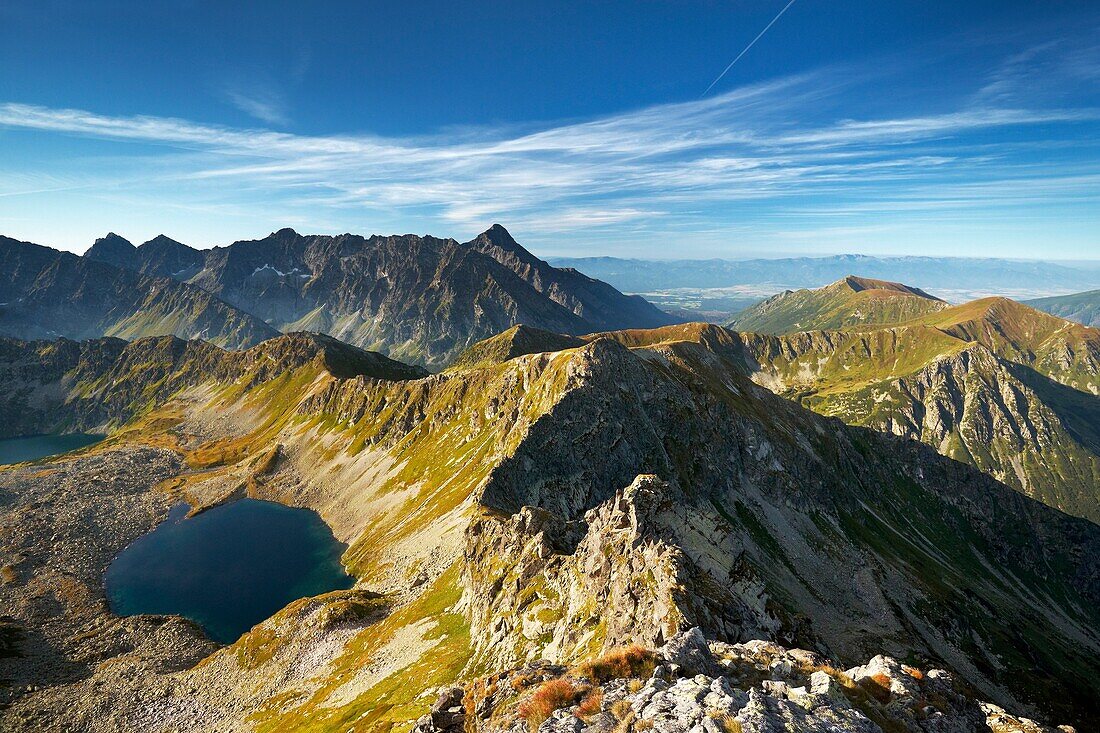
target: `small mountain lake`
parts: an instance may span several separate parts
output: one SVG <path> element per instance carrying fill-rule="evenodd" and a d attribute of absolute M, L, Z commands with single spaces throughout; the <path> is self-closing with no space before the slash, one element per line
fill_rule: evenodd
<path fill-rule="evenodd" d="M 105 583 L 111 610 L 121 616 L 144 614 L 177 614 L 197 622 L 216 642 L 229 643 L 294 600 L 354 586 L 354 578 L 346 574 L 339 560 L 344 548 L 316 512 L 248 498 L 212 508 L 188 519 L 186 503 L 173 507 L 166 521 L 119 553 L 106 572 Z"/>
<path fill-rule="evenodd" d="M 101 441 L 106 436 L 94 434 L 71 433 L 33 436 L 4 439 L 0 439 L 0 465 L 5 465 L 35 460 L 72 451 Z"/>

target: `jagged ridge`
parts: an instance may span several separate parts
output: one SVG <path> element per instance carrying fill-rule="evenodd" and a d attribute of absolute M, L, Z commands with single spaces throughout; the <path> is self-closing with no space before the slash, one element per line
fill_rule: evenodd
<path fill-rule="evenodd" d="M 350 545 L 344 560 L 364 584 L 401 604 L 384 618 L 348 616 L 336 627 L 312 621 L 341 598 L 322 599 L 274 618 L 194 669 L 175 673 L 100 663 L 88 684 L 54 687 L 17 704 L 17 713 L 55 704 L 83 708 L 110 689 L 197 690 L 189 697 L 216 701 L 223 721 L 250 719 L 261 730 L 362 727 L 381 730 L 424 713 L 420 690 L 543 656 L 567 663 L 630 641 L 654 645 L 693 625 L 728 643 L 763 635 L 853 663 L 881 653 L 943 663 L 995 702 L 1023 710 L 1032 704 L 1075 722 L 1094 723 L 1098 620 L 1100 527 L 1062 515 L 922 445 L 823 419 L 756 386 L 744 376 L 744 346 L 734 333 L 711 327 L 673 327 L 657 333 L 597 337 L 579 348 L 531 354 L 407 382 L 326 378 L 304 388 L 276 377 L 191 404 L 200 414 L 231 415 L 248 407 L 261 427 L 232 441 L 236 451 L 211 466 L 190 492 L 214 491 L 219 470 L 230 488 L 249 476 L 249 491 L 317 508 Z M 121 728 L 143 714 L 120 692 L 110 713 Z M 256 466 L 276 444 L 279 460 L 258 479 Z M 168 703 L 157 708 L 165 721 L 176 720 Z M 176 420 L 173 433 L 186 437 L 188 422 Z M 322 660 L 302 672 L 301 658 Z M 88 643 L 78 634 L 58 645 Z"/>
<path fill-rule="evenodd" d="M 101 262 L 0 236 L 0 269 L 4 282 L 5 302 L 0 305 L 0 333 L 16 338 L 31 339 L 67 337 L 78 339 L 114 336 L 125 338 L 170 334 L 186 338 L 200 337 L 229 348 L 247 347 L 277 335 L 278 331 L 254 316 L 236 309 L 199 288 L 169 279 L 145 276 Z M 99 249 L 131 245 L 117 236 L 106 241 Z"/>
<path fill-rule="evenodd" d="M 267 237 L 203 251 L 191 249 L 165 267 L 152 241 L 135 249 L 124 258 L 110 258 L 118 264 L 183 279 L 284 331 L 297 330 L 321 331 L 357 345 L 386 352 L 393 357 L 432 366 L 445 366 L 472 344 L 519 324 L 573 335 L 614 328 L 659 326 L 675 320 L 639 297 L 625 296 L 610 286 L 574 271 L 554 268 L 522 248 L 501 225 L 496 225 L 469 242 L 414 235 L 364 237 L 350 234 L 334 236 L 301 235 L 288 228 L 277 231 Z M 108 256 L 93 249 L 88 257 Z"/>

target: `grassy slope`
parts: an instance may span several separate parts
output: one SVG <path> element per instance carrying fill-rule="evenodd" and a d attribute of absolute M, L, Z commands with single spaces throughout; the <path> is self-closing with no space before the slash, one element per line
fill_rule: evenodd
<path fill-rule="evenodd" d="M 1100 327 L 1100 290 L 1094 290 L 1085 292 L 1062 296 L 1057 296 L 1025 301 L 1025 304 L 1042 311 L 1092 327 Z"/>
<path fill-rule="evenodd" d="M 774 334 L 813 330 L 837 329 L 860 324 L 889 324 L 906 321 L 947 308 L 946 303 L 918 289 L 899 284 L 850 276 L 824 288 L 791 291 L 778 295 L 742 312 L 731 322 L 730 327 L 738 330 Z"/>
<path fill-rule="evenodd" d="M 1005 298 L 985 298 L 951 308 L 920 320 L 922 324 L 935 327 L 960 340 L 983 344 L 999 357 L 1029 366 L 1052 379 L 1085 392 L 1100 394 L 1100 331 L 1058 318 Z"/>
<path fill-rule="evenodd" d="M 917 606 L 896 612 L 912 619 L 914 638 L 939 639 L 951 634 L 954 643 L 961 643 L 975 674 L 1000 679 L 1003 671 L 986 659 L 991 652 L 1017 669 L 1040 666 L 1029 684 L 1048 693 L 1058 687 L 1058 674 L 1087 675 L 1089 665 L 1069 649 L 1060 626 L 1042 621 L 1053 604 L 1079 604 L 1061 569 L 1045 581 L 1016 565 L 971 526 L 966 510 L 945 505 L 942 498 L 896 473 L 888 487 L 879 479 L 895 470 L 870 467 L 890 465 L 877 438 L 869 435 L 854 442 L 868 464 L 841 482 L 851 496 L 833 495 L 840 513 L 835 520 L 822 520 L 812 543 L 834 548 L 826 554 L 848 547 L 868 548 L 887 571 L 904 577 Z M 372 528 L 348 550 L 352 566 L 362 579 L 375 577 L 377 559 L 387 543 L 444 513 L 461 510 L 461 495 L 476 491 L 492 466 L 521 446 L 522 439 L 488 425 L 473 433 L 463 430 L 471 415 L 485 410 L 508 374 L 535 377 L 515 409 L 528 412 L 528 420 L 550 419 L 554 405 L 563 404 L 573 351 L 481 366 L 445 380 L 449 413 L 435 424 L 410 431 L 390 449 L 406 457 L 405 468 L 392 480 L 403 486 L 416 485 L 420 490 L 394 514 L 401 521 L 383 520 L 381 528 Z M 292 705 L 273 699 L 256 713 L 265 731 L 297 726 L 306 730 L 403 730 L 431 701 L 415 696 L 425 679 L 435 686 L 483 670 L 466 667 L 466 658 L 476 658 L 463 616 L 455 613 L 459 591 L 451 583 L 454 566 L 428 591 L 393 617 L 360 633 L 337 663 L 336 683 L 373 660 L 372 651 L 382 649 L 398 628 L 428 620 L 433 651 L 371 686 L 349 704 L 335 708 L 324 704 L 326 689 Z M 643 359 L 659 380 L 687 370 L 674 381 L 689 384 L 702 380 L 692 391 L 698 395 L 700 413 L 729 409 L 771 429 L 770 438 L 796 445 L 801 441 L 798 412 L 782 416 L 736 386 L 735 365 L 709 357 L 735 347 L 727 332 L 712 328 L 672 327 L 657 331 L 609 335 L 630 344 L 641 355 L 661 352 L 662 360 Z M 792 557 L 782 530 L 774 523 L 773 510 L 752 503 L 722 512 L 736 536 L 752 537 L 756 562 L 769 579 L 769 590 L 787 609 L 775 611 L 793 620 L 804 608 L 794 587 L 813 588 Z M 696 476 L 707 446 L 688 434 L 693 451 L 679 453 L 679 438 L 667 438 L 666 449 L 678 476 Z M 446 486 L 452 455 L 472 474 L 471 480 L 457 479 L 460 488 Z M 823 436 L 814 450 L 824 459 L 850 449 Z M 361 435 L 373 421 L 326 425 L 326 430 Z M 953 636 L 959 618 L 972 618 L 977 642 Z M 464 452 L 460 446 L 489 436 L 496 450 Z M 991 609 L 1014 619 L 1013 633 L 1004 624 L 980 621 Z M 552 603 L 554 595 L 541 591 L 539 578 L 529 578 L 533 600 Z M 1021 598 L 1035 587 L 1047 587 L 1055 599 Z M 564 414 L 554 433 L 567 439 L 574 426 Z M 1009 576 L 992 575 L 987 567 L 995 556 Z M 323 413 L 343 413 L 346 403 L 328 401 Z M 455 442 L 442 438 L 455 432 L 463 436 Z M 562 610 L 547 606 L 542 612 L 552 616 Z M 710 341 L 702 352 L 694 348 L 700 341 Z M 1018 532 L 1015 518 L 1004 525 Z M 428 455 L 433 459 L 420 464 L 416 458 Z M 567 463 L 551 458 L 550 466 Z"/>
<path fill-rule="evenodd" d="M 887 328 L 865 324 L 826 334 L 792 334 L 775 341 L 747 335 L 751 350 L 765 367 L 763 381 L 774 390 L 797 399 L 810 408 L 853 424 L 911 435 L 937 447 L 943 454 L 972 464 L 1036 498 L 1074 514 L 1100 520 L 1100 453 L 1090 427 L 1100 388 L 1100 332 L 1049 315 L 1004 298 L 988 298 L 941 310 Z M 946 439 L 928 434 L 920 425 L 921 413 L 934 402 L 962 404 L 963 414 Z M 1002 421 L 1007 428 L 990 433 L 989 421 Z M 969 373 L 957 366 L 964 355 Z M 1078 393 L 1071 398 L 1062 385 Z"/>

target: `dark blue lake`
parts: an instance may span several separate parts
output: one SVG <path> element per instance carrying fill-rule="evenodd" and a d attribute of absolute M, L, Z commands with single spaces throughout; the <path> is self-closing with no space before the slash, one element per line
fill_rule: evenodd
<path fill-rule="evenodd" d="M 241 499 L 185 519 L 187 504 L 176 505 L 161 525 L 126 548 L 109 566 L 105 580 L 110 609 L 117 615 L 156 614 L 178 614 L 199 623 L 210 637 L 222 643 L 233 643 L 240 635 L 296 599 L 352 587 L 354 579 L 345 573 L 339 559 L 346 546 L 336 541 L 328 527 L 315 512 L 252 499 Z"/>
<path fill-rule="evenodd" d="M 95 443 L 103 439 L 103 435 L 77 433 L 72 434 L 44 435 L 5 439 L 0 439 L 0 465 L 30 461 L 75 450 Z"/>

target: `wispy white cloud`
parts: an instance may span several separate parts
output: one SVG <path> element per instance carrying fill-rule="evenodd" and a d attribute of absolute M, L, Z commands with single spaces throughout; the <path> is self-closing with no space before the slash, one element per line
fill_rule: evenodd
<path fill-rule="evenodd" d="M 1093 88 L 1100 77 L 1100 26 L 1091 31 L 1033 43 L 1010 55 L 997 66 L 974 97 L 977 104 L 1008 106 L 1062 103 L 1074 100 L 1087 85 Z"/>
<path fill-rule="evenodd" d="M 289 120 L 287 113 L 285 100 L 282 96 L 269 90 L 256 89 L 247 92 L 238 88 L 227 88 L 224 95 L 231 104 L 247 114 L 263 122 L 274 125 L 286 125 Z"/>
<path fill-rule="evenodd" d="M 713 97 L 521 131 L 500 127 L 412 138 L 387 138 L 371 135 L 299 135 L 267 129 L 244 129 L 162 117 L 123 117 L 13 103 L 0 104 L 0 127 L 103 140 L 141 143 L 140 166 L 123 154 L 112 166 L 66 173 L 63 183 L 31 177 L 7 178 L 0 193 L 94 184 L 109 176 L 111 190 L 139 199 L 208 211 L 250 204 L 279 211 L 283 221 L 416 221 L 449 233 L 501 220 L 535 236 L 588 227 L 630 232 L 663 230 L 670 221 L 696 234 L 728 230 L 738 218 L 784 217 L 799 211 L 831 215 L 989 208 L 993 196 L 1023 203 L 1098 200 L 1100 164 L 1092 139 L 1100 119 L 1098 108 L 996 106 L 990 96 L 938 114 L 854 119 L 852 114 L 828 116 L 851 76 L 819 72 L 744 87 Z M 273 125 L 284 119 L 278 103 L 243 95 L 234 103 Z"/>

